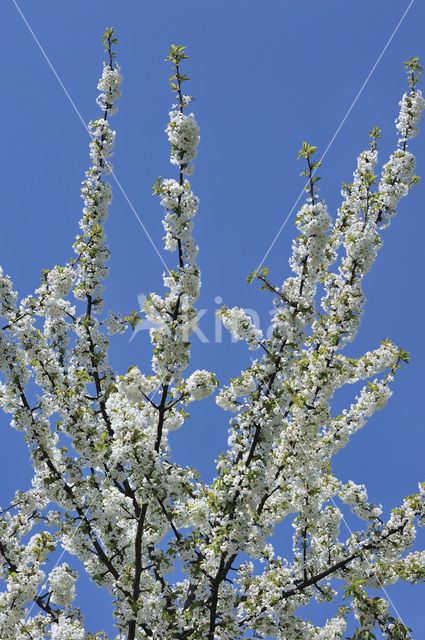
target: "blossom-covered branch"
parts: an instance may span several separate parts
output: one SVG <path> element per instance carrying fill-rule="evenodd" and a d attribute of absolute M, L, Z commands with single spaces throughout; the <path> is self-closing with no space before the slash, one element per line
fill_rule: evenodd
<path fill-rule="evenodd" d="M 320 162 L 315 161 L 316 148 L 305 141 L 300 150 L 307 199 L 295 218 L 298 231 L 290 260 L 293 275 L 280 285 L 272 284 L 266 268 L 249 276 L 274 296 L 273 331 L 267 339 L 242 309 L 224 306 L 219 314 L 234 337 L 261 354 L 245 371 L 220 389 L 215 401 L 223 410 L 232 412 L 227 450 L 218 458 L 216 478 L 204 483 L 194 469 L 181 467 L 173 461 L 168 435 L 179 428 L 181 436 L 193 402 L 207 399 L 219 385 L 213 373 L 204 369 L 190 370 L 190 337 L 197 325 L 196 305 L 201 284 L 192 224 L 200 203 L 190 183 L 200 137 L 194 114 L 186 112 L 194 99 L 182 90 L 189 78 L 181 70 L 188 57 L 182 45 L 172 45 L 166 59 L 172 66 L 170 85 L 175 98 L 166 129 L 176 178 L 159 178 L 153 185 L 162 207 L 166 249 L 176 255 L 174 267 L 163 276 L 165 293 L 147 295 L 143 315 L 151 324 L 152 361 L 118 374 L 108 362 L 109 337 L 141 322 L 141 315 L 103 312 L 103 286 L 109 254 L 104 227 L 113 193 L 107 181 L 115 139 L 108 120 L 116 113 L 122 77 L 116 59 L 114 29 L 108 29 L 102 38 L 107 56 L 99 82 L 101 117 L 89 124 L 91 165 L 82 184 L 83 210 L 73 261 L 42 272 L 40 288 L 20 302 L 9 277 L 0 270 L 1 315 L 4 320 L 0 333 L 0 406 L 11 415 L 11 425 L 24 434 L 35 472 L 31 490 L 17 492 L 10 506 L 0 509 L 0 566 L 5 587 L 0 594 L 0 637 L 12 640 L 109 640 L 106 632 L 90 633 L 74 600 L 79 581 L 72 559 L 77 558 L 92 581 L 112 595 L 116 640 L 206 640 L 275 637 L 279 640 L 335 640 L 342 639 L 350 611 L 360 623 L 353 640 L 369 637 L 375 627 L 388 638 L 410 639 L 409 627 L 392 616 L 386 598 L 370 598 L 367 592 L 400 580 L 415 582 L 425 579 L 424 551 L 408 552 L 416 537 L 416 525 L 425 523 L 425 484 L 385 518 L 381 507 L 370 501 L 365 486 L 339 480 L 331 470 L 332 456 L 389 401 L 394 376 L 410 355 L 389 340 L 355 359 L 344 355 L 344 347 L 356 337 L 365 303 L 362 285 L 382 245 L 381 235 L 396 213 L 396 205 L 418 181 L 408 143 L 416 134 L 425 102 L 417 85 L 422 71 L 417 57 L 406 63 L 410 88 L 402 97 L 397 123 L 398 145 L 377 178 L 379 128 L 373 128 L 369 147 L 359 155 L 352 183 L 343 185 L 343 200 L 334 221 L 318 189 Z M 298 616 L 311 601 L 335 603 L 335 579 L 346 583 L 344 603 L 324 625 L 316 626 Z M 292 549 L 282 558 L 269 541 L 277 524 L 285 520 L 294 528 Z M 364 381 L 355 401 L 339 415 L 333 415 L 332 399 L 337 388 Z M 347 508 L 359 519 L 359 528 L 344 539 L 339 528 Z M 66 552 L 66 561 L 54 564 L 55 552 Z M 178 579 L 169 578 L 176 562 L 181 570 Z"/>

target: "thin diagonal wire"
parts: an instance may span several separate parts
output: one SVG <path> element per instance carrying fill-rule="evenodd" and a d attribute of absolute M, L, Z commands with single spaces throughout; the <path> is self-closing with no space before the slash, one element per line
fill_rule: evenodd
<path fill-rule="evenodd" d="M 414 2 L 414 0 L 411 0 L 407 8 L 401 17 L 399 21 L 386 43 L 354 99 L 327 146 L 319 161 L 322 162 L 332 145 L 363 91 L 379 63 L 397 32 Z M 257 274 L 264 263 L 284 228 L 299 202 L 310 181 L 307 181 L 286 217 L 265 254 L 255 271 Z M 312 176 L 314 176 L 317 170 L 317 168 L 312 172 Z"/>
<path fill-rule="evenodd" d="M 93 136 L 75 103 L 67 90 L 44 49 L 16 1 L 17 0 L 12 0 L 21 17 L 28 29 L 41 52 L 72 106 L 78 117 L 89 135 L 93 140 Z M 169 268 L 141 219 L 114 171 L 111 169 L 111 174 L 115 182 L 143 230 L 159 258 L 166 269 L 169 273 Z"/>
<path fill-rule="evenodd" d="M 396 606 L 392 600 L 384 586 L 381 581 L 377 577 L 377 582 L 384 593 L 389 603 L 402 623 L 405 624 L 403 619 Z M 333 497 L 334 496 L 330 496 L 330 500 L 335 508 L 339 510 L 342 517 L 342 521 L 345 525 L 350 534 L 354 538 L 354 533 L 345 518 L 344 514 L 338 507 Z M 310 462 L 310 458 L 307 454 L 300 440 L 299 445 L 306 459 L 308 465 L 311 471 L 316 474 L 317 479 L 321 478 L 320 477 L 316 470 Z M 361 546 L 360 542 L 357 542 L 357 545 L 362 555 L 366 561 L 370 569 L 373 570 L 373 566 L 367 557 Z M 285 417 L 282 408 L 279 408 L 283 418 Z M 254 364 L 254 360 L 255 359 L 251 358 L 252 364 Z"/>

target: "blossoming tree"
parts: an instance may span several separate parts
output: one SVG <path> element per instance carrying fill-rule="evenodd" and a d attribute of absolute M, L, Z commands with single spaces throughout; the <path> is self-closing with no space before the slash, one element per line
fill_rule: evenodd
<path fill-rule="evenodd" d="M 90 634 L 74 601 L 77 573 L 66 563 L 54 563 L 56 548 L 79 559 L 93 582 L 112 593 L 118 640 L 153 638 L 167 640 L 261 638 L 328 640 L 342 639 L 350 614 L 357 620 L 353 640 L 374 638 L 376 628 L 388 639 L 410 639 L 410 630 L 392 614 L 386 597 L 370 597 L 369 592 L 400 580 L 414 582 L 425 579 L 425 552 L 410 551 L 418 524 L 425 523 L 425 482 L 384 520 L 381 508 L 369 502 L 365 486 L 341 482 L 332 472 L 330 460 L 389 398 L 391 381 L 408 354 L 388 340 L 357 359 L 344 356 L 344 346 L 356 336 L 365 302 L 361 284 L 382 245 L 381 234 L 395 216 L 397 203 L 417 181 L 408 141 L 415 136 L 425 101 L 417 87 L 421 69 L 416 57 L 405 64 L 410 87 L 400 101 L 397 147 L 377 177 L 379 128 L 372 129 L 370 147 L 360 154 L 351 184 L 343 184 L 343 201 L 334 220 L 317 194 L 315 148 L 304 143 L 298 157 L 305 162 L 307 200 L 296 217 L 297 234 L 290 263 L 294 274 L 280 286 L 272 285 L 265 269 L 249 276 L 274 295 L 273 332 L 267 340 L 241 308 L 221 309 L 222 321 L 232 334 L 261 355 L 239 377 L 217 391 L 216 402 L 225 412 L 232 412 L 227 450 L 218 458 L 216 478 L 208 485 L 195 471 L 173 463 L 168 442 L 168 432 L 183 427 L 192 403 L 213 394 L 218 384 L 213 373 L 200 369 L 185 377 L 190 355 L 190 336 L 196 327 L 200 276 L 192 232 L 198 201 L 186 176 L 192 174 L 199 138 L 195 115 L 184 113 L 193 98 L 183 92 L 185 47 L 172 45 L 167 59 L 172 65 L 171 88 L 176 96 L 167 130 L 176 178 L 158 180 L 153 187 L 164 209 L 165 248 L 176 254 L 176 268 L 164 275 L 165 295 L 150 293 L 145 306 L 153 349 L 151 373 L 134 366 L 121 376 L 108 365 L 108 337 L 140 322 L 139 315 L 103 314 L 102 287 L 108 256 L 104 227 L 112 192 L 103 175 L 110 173 L 115 134 L 108 125 L 120 93 L 121 76 L 113 48 L 117 41 L 111 28 L 103 36 L 108 59 L 104 66 L 97 101 L 104 115 L 91 123 L 90 164 L 82 188 L 84 206 L 72 261 L 43 272 L 42 283 L 35 293 L 19 302 L 9 277 L 0 272 L 2 329 L 0 339 L 1 407 L 12 416 L 11 426 L 24 433 L 35 471 L 31 490 L 17 492 L 11 505 L 0 512 L 0 559 L 4 588 L 0 595 L 0 638 L 10 640 L 60 640 L 107 639 L 107 633 Z M 276 524 L 289 517 L 294 528 L 293 547 L 284 558 L 277 554 L 270 540 Z M 356 401 L 339 415 L 332 414 L 330 401 L 336 389 L 365 379 Z M 312 599 L 335 607 L 326 624 L 318 627 L 299 616 Z M 339 530 L 345 504 L 365 523 L 346 540 Z M 346 584 L 343 605 L 339 600 L 335 580 Z M 177 580 L 169 578 L 176 561 L 181 568 Z"/>

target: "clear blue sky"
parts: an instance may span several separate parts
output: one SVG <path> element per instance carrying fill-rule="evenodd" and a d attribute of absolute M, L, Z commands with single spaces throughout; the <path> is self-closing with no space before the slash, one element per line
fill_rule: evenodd
<path fill-rule="evenodd" d="M 86 123 L 99 115 L 96 86 L 103 59 L 100 37 L 106 27 L 113 26 L 119 38 L 118 57 L 124 77 L 120 110 L 111 123 L 117 132 L 114 166 L 121 183 L 156 244 L 161 247 L 160 203 L 151 196 L 152 183 L 159 175 L 174 177 L 164 130 L 171 101 L 165 57 L 170 43 L 184 43 L 191 58 L 185 69 L 192 79 L 188 91 L 197 98 L 194 107 L 201 130 L 201 144 L 192 183 L 202 202 L 195 229 L 204 284 L 199 306 L 207 310 L 200 323 L 209 343 L 194 339 L 192 368 L 214 369 L 222 383 L 249 363 L 250 352 L 239 344 L 231 344 L 224 330 L 222 344 L 214 344 L 214 310 L 224 304 L 257 309 L 266 328 L 271 298 L 244 284 L 246 277 L 258 265 L 303 187 L 295 157 L 303 139 L 324 151 L 409 3 L 405 0 L 339 0 L 291 2 L 284 0 L 75 0 L 71 2 L 20 0 L 19 4 Z M 1 105 L 1 263 L 23 296 L 38 286 L 40 269 L 67 261 L 81 209 L 80 183 L 88 163 L 88 136 L 11 0 L 3 0 L 0 7 Z M 367 304 L 359 337 L 350 349 L 353 356 L 377 347 L 381 338 L 390 338 L 412 353 L 412 362 L 396 379 L 392 401 L 335 457 L 334 470 L 343 478 L 366 483 L 372 501 L 394 507 L 425 478 L 423 455 L 425 441 L 422 399 L 424 394 L 424 182 L 400 204 L 399 215 L 384 236 L 384 246 L 366 282 Z M 379 147 L 383 161 L 396 145 L 394 122 L 405 83 L 402 62 L 411 55 L 425 57 L 425 3 L 415 1 L 326 156 L 320 187 L 333 215 L 340 201 L 340 184 L 351 179 L 357 154 L 368 144 L 368 131 L 377 124 L 384 132 Z M 137 309 L 137 294 L 161 289 L 163 266 L 122 195 L 114 185 L 115 195 L 107 228 L 111 255 L 106 297 L 107 307 L 122 311 Z M 195 464 L 210 479 L 214 460 L 226 444 L 226 416 L 210 402 L 207 415 L 195 407 L 192 419 L 175 437 L 175 456 L 182 464 Z M 7 416 L 0 416 L 2 437 L 0 503 L 5 506 L 17 488 L 27 488 L 31 474 L 23 436 L 9 429 Z M 424 588 L 402 584 L 389 591 L 404 621 L 413 628 L 416 638 L 425 637 Z M 139 332 L 130 344 L 128 336 L 116 338 L 112 347 L 112 363 L 120 373 L 134 363 L 147 370 L 150 356 L 147 332 Z M 88 630 L 113 632 L 106 601 L 96 588 L 85 585 L 81 606 L 87 612 Z M 288 259 L 294 229 L 292 216 L 266 260 L 276 284 L 289 274 Z M 425 126 L 410 148 L 418 157 L 417 174 L 425 176 Z M 338 404 L 353 397 L 353 387 L 337 397 Z M 174 256 L 163 252 L 170 267 Z M 315 610 L 314 621 L 324 617 Z"/>

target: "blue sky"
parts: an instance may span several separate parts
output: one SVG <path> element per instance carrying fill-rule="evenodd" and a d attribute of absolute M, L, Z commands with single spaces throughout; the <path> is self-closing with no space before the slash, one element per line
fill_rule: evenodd
<path fill-rule="evenodd" d="M 117 132 L 114 168 L 124 189 L 169 267 L 175 256 L 162 251 L 161 207 L 150 192 L 157 176 L 175 177 L 164 130 L 172 100 L 164 58 L 171 43 L 184 43 L 191 58 L 185 69 L 192 79 L 187 90 L 197 98 L 193 106 L 201 131 L 201 143 L 192 185 L 202 202 L 195 229 L 204 284 L 198 307 L 207 310 L 199 323 L 209 343 L 194 339 L 192 368 L 213 369 L 222 383 L 249 364 L 250 353 L 241 344 L 232 344 L 224 329 L 221 343 L 214 342 L 214 311 L 224 303 L 256 309 L 266 329 L 272 299 L 244 281 L 260 262 L 303 188 L 296 157 L 303 139 L 324 151 L 407 7 L 408 0 L 339 0 L 292 2 L 281 0 L 120 0 L 76 0 L 69 2 L 20 0 L 19 5 L 86 122 L 99 115 L 96 86 L 103 59 L 100 37 L 107 26 L 114 26 L 119 37 L 118 58 L 124 77 L 119 113 L 111 122 Z M 22 296 L 38 286 L 40 270 L 68 260 L 81 209 L 80 185 L 88 160 L 88 135 L 11 0 L 3 0 L 0 9 L 0 41 L 2 97 L 1 210 L 0 262 Z M 423 455 L 425 441 L 422 402 L 424 383 L 424 223 L 425 181 L 399 206 L 399 214 L 384 237 L 384 246 L 364 286 L 368 300 L 361 330 L 349 353 L 357 356 L 389 337 L 412 354 L 412 361 L 396 379 L 393 398 L 334 460 L 334 470 L 343 478 L 366 483 L 371 499 L 387 509 L 417 490 L 417 481 L 425 479 Z M 340 184 L 351 179 L 356 157 L 368 143 L 368 131 L 377 124 L 384 132 L 378 146 L 384 162 L 396 143 L 394 123 L 405 81 L 402 63 L 409 55 L 425 57 L 425 4 L 415 1 L 326 155 L 320 188 L 333 216 L 340 201 Z M 163 266 L 123 196 L 116 189 L 107 228 L 111 256 L 105 306 L 122 312 L 138 308 L 138 294 L 161 289 Z M 212 402 L 193 409 L 192 419 L 173 439 L 177 461 L 198 466 L 207 479 L 213 474 L 214 460 L 226 444 L 226 417 Z M 31 473 L 22 436 L 9 428 L 7 416 L 0 416 L 2 435 L 0 501 L 5 506 L 17 488 L 27 488 Z M 403 584 L 389 590 L 396 607 L 417 638 L 424 636 L 423 588 Z M 112 343 L 111 362 L 121 372 L 134 363 L 148 370 L 150 354 L 147 332 L 140 331 L 130 343 L 127 335 Z M 289 273 L 288 260 L 294 229 L 292 215 L 267 258 L 272 280 L 280 283 Z M 85 584 L 88 630 L 112 629 L 106 598 Z M 418 160 L 417 174 L 425 176 L 425 129 L 410 145 Z M 337 396 L 337 404 L 350 401 L 356 390 L 352 388 Z"/>

